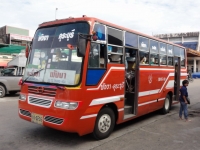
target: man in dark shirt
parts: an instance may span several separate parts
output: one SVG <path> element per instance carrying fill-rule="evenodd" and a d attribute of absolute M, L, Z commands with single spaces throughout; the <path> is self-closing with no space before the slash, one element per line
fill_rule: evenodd
<path fill-rule="evenodd" d="M 188 97 L 187 87 L 189 83 L 188 80 L 184 80 L 182 83 L 183 86 L 181 87 L 180 91 L 180 95 L 179 99 L 180 103 L 180 107 L 179 116 L 181 120 L 182 118 L 182 113 L 184 110 L 184 117 L 186 121 L 191 121 L 189 120 L 188 119 L 188 115 L 187 106 L 187 102 L 186 97 Z"/>

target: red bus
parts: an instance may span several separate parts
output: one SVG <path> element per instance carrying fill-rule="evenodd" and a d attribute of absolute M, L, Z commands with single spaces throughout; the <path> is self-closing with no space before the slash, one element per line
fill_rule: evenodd
<path fill-rule="evenodd" d="M 23 78 L 19 100 L 19 115 L 22 119 L 45 126 L 64 131 L 77 133 L 81 136 L 87 134 L 92 133 L 96 139 L 102 139 L 108 137 L 111 133 L 116 125 L 157 110 L 161 110 L 164 114 L 168 113 L 172 105 L 177 102 L 180 85 L 182 80 L 186 79 L 186 52 L 184 47 L 143 34 L 99 19 L 84 16 L 79 18 L 70 18 L 41 23 L 37 30 L 28 52 L 28 59 L 25 74 Z"/>

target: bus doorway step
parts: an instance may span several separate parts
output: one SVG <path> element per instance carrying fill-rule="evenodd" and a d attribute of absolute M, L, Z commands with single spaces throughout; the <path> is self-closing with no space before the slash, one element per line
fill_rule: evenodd
<path fill-rule="evenodd" d="M 132 106 L 126 105 L 125 104 L 124 110 L 124 114 L 132 114 Z"/>
<path fill-rule="evenodd" d="M 135 116 L 134 114 L 128 114 L 124 115 L 124 120 L 131 118 Z"/>

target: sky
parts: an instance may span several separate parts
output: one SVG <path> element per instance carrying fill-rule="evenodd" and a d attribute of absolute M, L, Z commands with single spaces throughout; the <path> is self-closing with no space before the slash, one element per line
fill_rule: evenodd
<path fill-rule="evenodd" d="M 95 17 L 118 25 L 138 31 L 142 33 L 150 35 L 170 33 L 185 32 L 189 32 L 200 31 L 200 0 L 133 0 L 16 0 L 1 0 L 0 7 L 1 20 L 0 21 L 0 27 L 7 25 L 21 28 L 30 29 L 30 36 L 33 36 L 35 31 L 39 25 L 43 22 L 49 21 L 57 19 L 61 19 L 71 17 L 81 17 L 82 15 L 86 15 L 89 17 Z M 56 12 L 56 7 L 58 9 Z"/>

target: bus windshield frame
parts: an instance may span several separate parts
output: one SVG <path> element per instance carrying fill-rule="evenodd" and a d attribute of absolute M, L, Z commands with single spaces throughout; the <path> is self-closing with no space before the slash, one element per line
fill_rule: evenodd
<path fill-rule="evenodd" d="M 23 77 L 23 80 L 30 76 L 27 80 L 28 82 L 45 83 L 62 85 L 69 86 L 76 86 L 81 83 L 81 79 L 84 57 L 78 57 L 77 55 L 78 33 L 88 34 L 90 30 L 90 25 L 86 22 L 76 22 L 74 23 L 70 23 L 53 26 L 40 28 L 36 32 L 32 44 L 32 48 L 30 52 L 29 59 L 28 59 L 25 73 Z M 41 69 L 41 71 L 33 75 L 31 73 L 36 72 Z"/>

